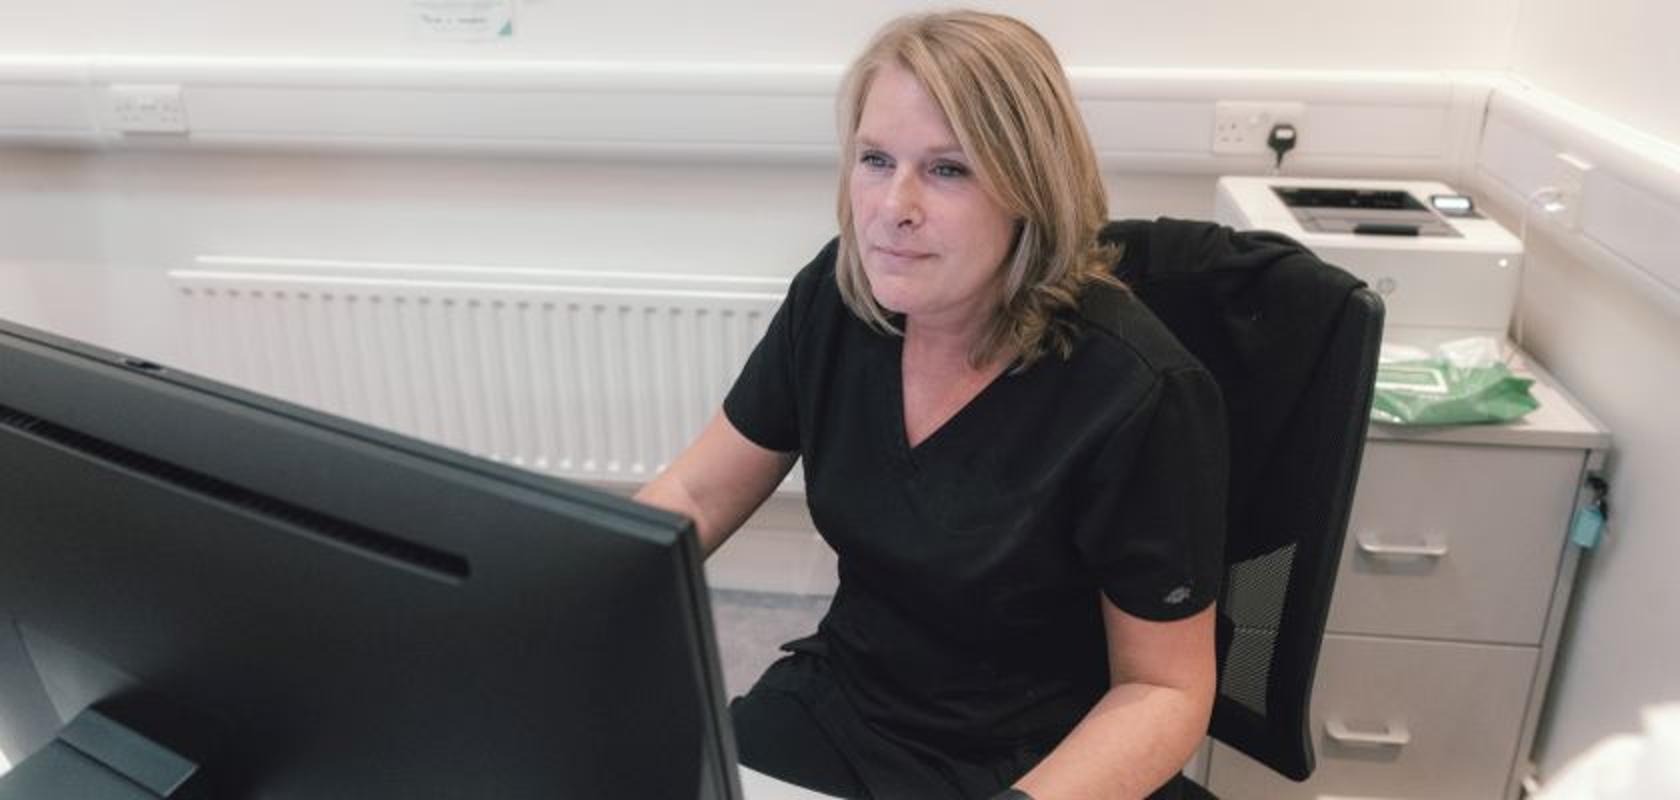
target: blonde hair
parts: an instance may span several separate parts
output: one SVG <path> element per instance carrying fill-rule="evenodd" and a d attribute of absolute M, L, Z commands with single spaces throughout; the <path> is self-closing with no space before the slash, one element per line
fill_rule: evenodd
<path fill-rule="evenodd" d="M 941 109 L 987 192 L 1018 221 L 1011 253 L 1005 260 L 996 311 L 970 354 L 970 363 L 978 368 L 1001 353 L 1014 353 L 1018 371 L 1052 351 L 1069 358 L 1079 330 L 1073 313 L 1084 288 L 1093 283 L 1121 284 L 1109 273 L 1118 250 L 1100 244 L 1096 236 L 1107 219 L 1107 202 L 1094 151 L 1061 66 L 1048 42 L 1028 25 L 1006 16 L 968 10 L 904 16 L 887 24 L 848 69 L 837 100 L 842 163 L 837 206 L 840 235 L 836 272 L 842 299 L 854 314 L 881 331 L 902 335 L 887 311 L 875 301 L 862 265 L 852 219 L 849 179 L 864 100 L 880 69 L 896 64 L 915 76 Z"/>

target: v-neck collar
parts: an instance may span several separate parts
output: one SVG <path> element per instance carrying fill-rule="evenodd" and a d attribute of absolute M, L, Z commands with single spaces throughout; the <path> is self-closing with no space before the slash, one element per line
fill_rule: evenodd
<path fill-rule="evenodd" d="M 932 449 L 937 448 L 938 442 L 952 437 L 951 428 L 960 428 L 965 418 L 974 415 L 974 409 L 984 401 L 1011 372 L 1007 367 L 994 376 L 960 407 L 919 442 L 913 445 L 909 441 L 905 409 L 905 389 L 903 379 L 903 359 L 904 341 L 902 336 L 887 336 L 888 342 L 883 358 L 877 360 L 876 367 L 883 372 L 884 384 L 889 390 L 884 393 L 890 406 L 889 417 L 893 422 L 892 431 L 894 450 L 913 466 Z"/>

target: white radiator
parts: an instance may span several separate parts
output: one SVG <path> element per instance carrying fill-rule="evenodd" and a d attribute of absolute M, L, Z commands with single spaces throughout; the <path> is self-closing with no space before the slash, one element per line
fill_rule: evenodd
<path fill-rule="evenodd" d="M 639 483 L 655 475 L 709 421 L 787 289 L 783 279 L 200 256 L 193 269 L 168 273 L 190 323 L 194 372 L 513 465 L 598 483 Z"/>

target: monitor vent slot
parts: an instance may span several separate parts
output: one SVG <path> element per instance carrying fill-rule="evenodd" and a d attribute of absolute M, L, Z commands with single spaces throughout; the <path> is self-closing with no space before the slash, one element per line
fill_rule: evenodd
<path fill-rule="evenodd" d="M 31 438 L 49 442 L 85 456 L 195 494 L 212 497 L 224 503 L 287 526 L 311 538 L 395 564 L 425 576 L 458 585 L 470 576 L 470 563 L 462 556 L 433 548 L 336 517 L 327 515 L 137 452 L 5 406 L 0 406 L 0 428 L 13 430 Z"/>

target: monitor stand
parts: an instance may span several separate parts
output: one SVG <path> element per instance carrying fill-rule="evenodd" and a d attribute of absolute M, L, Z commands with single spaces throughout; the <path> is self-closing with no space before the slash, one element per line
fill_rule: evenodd
<path fill-rule="evenodd" d="M 48 743 L 0 778 L 0 800 L 51 800 L 57 798 L 76 798 L 80 800 L 201 800 L 210 797 L 210 785 L 204 774 L 202 759 L 182 755 L 121 720 L 147 717 L 126 715 L 122 704 L 100 705 L 83 710 Z"/>

